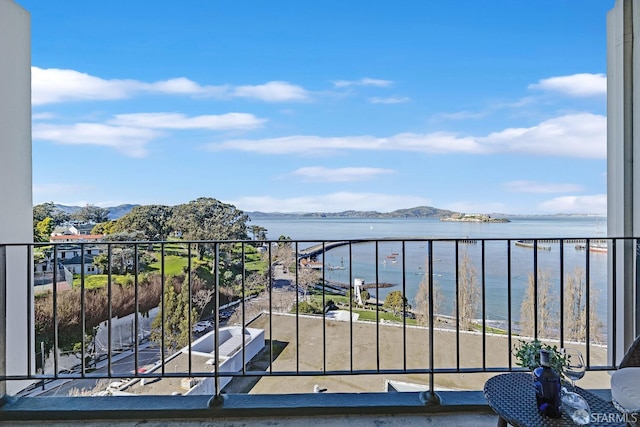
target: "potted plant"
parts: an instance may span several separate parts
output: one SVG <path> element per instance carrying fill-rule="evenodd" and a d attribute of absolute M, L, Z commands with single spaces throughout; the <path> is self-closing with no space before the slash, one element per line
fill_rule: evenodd
<path fill-rule="evenodd" d="M 536 339 L 532 341 L 520 341 L 520 343 L 514 347 L 513 353 L 516 358 L 516 365 L 523 367 L 532 371 L 540 365 L 540 350 L 544 349 L 548 351 L 550 355 L 550 366 L 557 372 L 560 377 L 564 379 L 563 366 L 565 362 L 565 358 L 560 349 L 555 346 L 543 343 Z"/>

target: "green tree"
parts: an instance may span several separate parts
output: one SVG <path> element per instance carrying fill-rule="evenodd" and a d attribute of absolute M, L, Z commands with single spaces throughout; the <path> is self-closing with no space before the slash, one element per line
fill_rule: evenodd
<path fill-rule="evenodd" d="M 166 240 L 170 232 L 170 222 L 173 211 L 172 207 L 161 205 L 146 205 L 135 207 L 128 213 L 117 220 L 113 228 L 113 232 L 140 232 L 146 241 Z"/>
<path fill-rule="evenodd" d="M 114 229 L 115 225 L 117 221 L 115 220 L 109 220 L 111 221 L 103 222 L 99 223 L 94 226 L 91 231 L 92 234 L 100 234 L 104 235 L 117 233 Z"/>
<path fill-rule="evenodd" d="M 189 295 L 188 274 L 184 280 L 179 293 L 177 293 L 173 284 L 169 283 L 166 284 L 164 294 L 164 310 L 161 308 L 152 323 L 152 330 L 151 339 L 159 345 L 162 343 L 162 338 L 163 310 L 164 312 L 164 339 L 165 347 L 169 353 L 173 353 L 177 350 L 189 344 L 192 336 L 192 332 L 189 328 L 189 321 L 193 326 L 197 320 L 197 313 L 194 307 L 189 311 Z"/>
<path fill-rule="evenodd" d="M 188 240 L 248 240 L 246 224 L 250 217 L 232 205 L 223 203 L 213 198 L 200 198 L 185 204 L 179 205 L 173 208 L 173 215 L 170 221 L 170 225 L 173 230 L 181 232 L 183 237 Z M 203 259 L 208 245 L 198 244 L 199 259 Z"/>
<path fill-rule="evenodd" d="M 391 291 L 386 297 L 383 306 L 384 309 L 391 310 L 395 315 L 399 315 L 407 306 L 407 298 L 403 296 L 402 291 Z"/>
<path fill-rule="evenodd" d="M 47 217 L 37 223 L 35 228 L 34 239 L 37 242 L 48 242 L 53 231 L 55 226 L 51 217 Z"/>
<path fill-rule="evenodd" d="M 52 219 L 54 226 L 56 226 L 69 221 L 70 217 L 69 215 L 57 207 L 55 205 L 53 202 L 46 202 L 46 203 L 35 205 L 33 208 L 33 217 L 34 225 L 48 217 Z"/>
<path fill-rule="evenodd" d="M 134 244 L 115 244 L 111 246 L 111 272 L 115 274 L 125 274 L 134 272 L 136 263 Z M 133 232 L 135 233 L 120 233 L 105 235 L 102 241 L 109 242 L 132 242 L 142 240 L 142 234 Z M 105 252 L 94 257 L 93 264 L 106 273 L 109 268 L 109 255 L 106 250 Z M 138 250 L 138 257 L 137 262 L 139 271 L 144 269 L 145 265 L 149 262 L 144 252 Z"/>
<path fill-rule="evenodd" d="M 86 205 L 71 215 L 71 219 L 81 222 L 86 223 L 92 223 L 96 224 L 108 221 L 109 210 L 92 205 Z"/>
<path fill-rule="evenodd" d="M 69 215 L 65 213 L 55 206 L 55 203 L 50 202 L 49 202 L 33 206 L 33 231 L 34 241 L 39 242 L 45 242 L 49 241 L 50 234 L 56 226 L 69 220 Z"/>
<path fill-rule="evenodd" d="M 363 306 L 366 306 L 367 302 L 369 299 L 370 298 L 370 294 L 366 289 L 362 289 L 360 292 L 360 294 L 363 304 Z"/>
<path fill-rule="evenodd" d="M 257 225 L 252 225 L 248 227 L 248 231 L 251 232 L 253 239 L 254 240 L 258 241 L 262 241 L 266 240 L 266 235 L 267 229 L 261 226 Z"/>

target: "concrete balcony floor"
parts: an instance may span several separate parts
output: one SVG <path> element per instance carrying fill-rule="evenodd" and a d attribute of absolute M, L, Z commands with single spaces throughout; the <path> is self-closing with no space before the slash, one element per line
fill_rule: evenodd
<path fill-rule="evenodd" d="M 318 415 L 311 417 L 302 416 L 219 419 L 156 419 L 134 420 L 73 420 L 53 422 L 47 422 L 47 427 L 63 427 L 83 425 L 85 427 L 107 427 L 114 426 L 131 427 L 143 425 L 150 427 L 295 427 L 303 426 L 318 427 L 348 426 L 353 427 L 383 426 L 424 427 L 425 425 L 459 427 L 465 426 L 494 427 L 498 424 L 498 416 L 488 413 L 465 413 L 452 413 L 400 415 L 396 414 L 364 415 L 326 416 Z M 42 421 L 0 421 L 0 425 L 15 426 L 42 426 Z"/>

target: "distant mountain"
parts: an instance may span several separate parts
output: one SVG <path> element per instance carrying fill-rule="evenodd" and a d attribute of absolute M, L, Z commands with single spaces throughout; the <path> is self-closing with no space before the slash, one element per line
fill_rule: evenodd
<path fill-rule="evenodd" d="M 377 219 L 400 218 L 441 218 L 448 217 L 460 213 L 456 212 L 427 206 L 412 207 L 414 208 L 401 209 L 390 212 L 383 213 L 375 211 L 361 211 L 351 210 L 339 212 L 300 212 L 296 213 L 266 212 L 257 211 L 249 212 L 244 212 L 253 220 L 260 218 L 331 218 L 370 218 Z M 135 204 L 124 204 L 113 207 L 107 207 L 109 214 L 108 216 L 110 220 L 117 219 L 127 214 L 135 207 L 141 205 Z M 62 211 L 69 214 L 72 214 L 82 208 L 79 206 L 72 206 L 56 204 L 55 206 Z"/>
<path fill-rule="evenodd" d="M 134 204 L 123 204 L 113 207 L 105 207 L 109 211 L 108 218 L 110 220 L 114 220 L 119 218 L 125 215 L 131 211 L 135 207 L 140 205 Z M 72 214 L 76 212 L 83 207 L 77 206 L 71 206 L 58 204 L 54 204 L 56 208 L 68 214 Z"/>
<path fill-rule="evenodd" d="M 252 219 L 268 217 L 295 218 L 376 218 L 380 219 L 391 218 L 438 218 L 450 216 L 457 213 L 449 210 L 446 210 L 425 206 L 396 210 L 392 212 L 382 213 L 375 211 L 359 211 L 351 210 L 340 212 L 292 213 L 268 213 L 256 211 L 257 212 L 246 212 Z"/>
<path fill-rule="evenodd" d="M 133 204 L 123 204 L 113 207 L 108 207 L 109 213 L 109 219 L 112 220 L 117 219 L 125 215 L 130 212 L 133 208 L 141 205 Z"/>

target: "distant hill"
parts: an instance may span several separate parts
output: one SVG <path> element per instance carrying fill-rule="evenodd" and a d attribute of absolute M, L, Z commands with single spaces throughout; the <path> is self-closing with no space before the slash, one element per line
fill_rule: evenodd
<path fill-rule="evenodd" d="M 296 213 L 266 212 L 255 211 L 251 212 L 245 212 L 251 219 L 280 217 L 283 218 L 371 218 L 375 219 L 398 218 L 439 218 L 448 217 L 460 213 L 456 212 L 427 206 L 412 207 L 414 208 L 401 209 L 390 212 L 383 213 L 375 211 L 361 211 L 351 210 L 339 212 L 300 212 Z M 109 210 L 109 220 L 117 219 L 127 214 L 135 207 L 141 205 L 135 204 L 124 204 L 116 206 L 104 208 Z M 62 211 L 69 214 L 72 214 L 82 208 L 79 206 L 72 206 L 56 204 L 55 206 Z"/>
<path fill-rule="evenodd" d="M 134 204 L 123 204 L 113 207 L 105 207 L 109 211 L 108 218 L 110 220 L 114 220 L 119 218 L 125 215 L 131 211 L 135 207 L 140 205 Z M 83 207 L 77 206 L 71 206 L 65 205 L 55 204 L 55 207 L 64 212 L 69 214 L 73 214 Z"/>
<path fill-rule="evenodd" d="M 359 211 L 351 210 L 340 212 L 290 213 L 268 213 L 256 211 L 257 212 L 246 212 L 252 219 L 268 217 L 297 218 L 375 218 L 379 219 L 392 218 L 440 218 L 450 216 L 457 213 L 449 210 L 445 210 L 426 206 L 421 206 L 405 209 L 401 209 L 386 213 L 382 213 L 375 211 Z"/>

